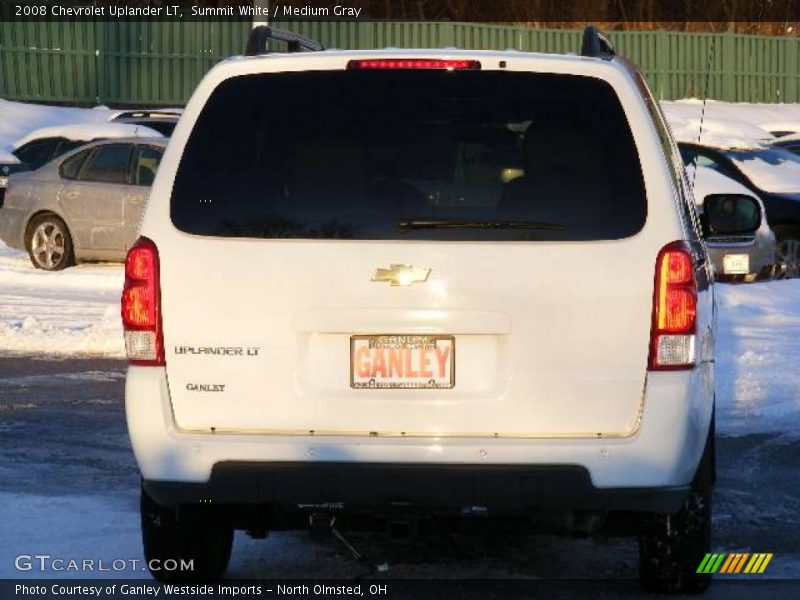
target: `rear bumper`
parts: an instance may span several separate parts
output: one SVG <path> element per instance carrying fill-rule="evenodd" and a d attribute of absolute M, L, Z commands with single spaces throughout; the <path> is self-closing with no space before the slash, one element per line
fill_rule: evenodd
<path fill-rule="evenodd" d="M 131 366 L 128 372 L 126 387 L 126 413 L 131 442 L 142 476 L 154 497 L 170 503 L 192 502 L 205 496 L 217 502 L 298 502 L 306 498 L 354 502 L 395 502 L 385 492 L 399 488 L 421 504 L 448 497 L 452 504 L 488 502 L 511 505 L 560 503 L 562 508 L 644 509 L 661 504 L 663 494 L 667 506 L 674 506 L 693 478 L 705 443 L 712 410 L 713 381 L 703 376 L 703 369 L 649 375 L 640 424 L 630 437 L 534 438 L 417 437 L 282 435 L 187 432 L 177 427 L 173 418 L 165 368 Z M 459 495 L 447 490 L 467 490 L 471 493 Z M 361 489 L 362 496 L 348 496 Z"/>
<path fill-rule="evenodd" d="M 596 488 L 586 468 L 574 465 L 503 465 L 355 463 L 223 462 L 215 465 L 208 483 L 144 481 L 145 489 L 158 503 L 167 506 L 206 503 L 217 505 L 256 504 L 297 508 L 371 512 L 394 508 L 422 512 L 458 512 L 476 507 L 486 508 L 489 514 L 523 514 L 538 510 L 571 510 L 602 511 L 611 510 L 675 512 L 688 496 L 689 486 L 650 488 Z"/>

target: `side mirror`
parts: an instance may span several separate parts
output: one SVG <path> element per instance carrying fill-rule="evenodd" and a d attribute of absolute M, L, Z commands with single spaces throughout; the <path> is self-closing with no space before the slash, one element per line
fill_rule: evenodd
<path fill-rule="evenodd" d="M 759 203 L 753 198 L 747 195 L 739 194 L 712 194 L 705 196 L 703 204 L 703 228 L 707 238 L 721 235 L 752 234 L 760 227 L 762 217 Z"/>

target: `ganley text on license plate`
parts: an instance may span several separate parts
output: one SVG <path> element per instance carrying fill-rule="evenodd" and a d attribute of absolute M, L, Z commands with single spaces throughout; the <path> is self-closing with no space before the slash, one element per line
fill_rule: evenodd
<path fill-rule="evenodd" d="M 428 335 L 399 335 L 388 335 L 351 336 L 351 347 L 350 383 L 352 388 L 375 389 L 405 389 L 414 388 L 445 389 L 455 387 L 454 357 L 455 347 L 454 336 Z"/>

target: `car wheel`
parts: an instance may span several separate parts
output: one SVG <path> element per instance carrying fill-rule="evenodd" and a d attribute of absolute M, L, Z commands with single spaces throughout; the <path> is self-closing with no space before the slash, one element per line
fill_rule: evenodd
<path fill-rule="evenodd" d="M 777 247 L 777 255 L 779 262 L 786 265 L 787 276 L 791 277 L 800 275 L 800 240 L 793 237 L 787 237 L 779 241 Z"/>
<path fill-rule="evenodd" d="M 178 509 L 163 507 L 157 504 L 142 486 L 140 504 L 141 526 L 144 554 L 150 574 L 156 579 L 163 582 L 190 581 L 216 581 L 224 575 L 231 555 L 233 538 L 233 529 L 215 520 L 212 515 L 200 510 L 195 513 L 186 513 Z M 186 569 L 181 569 L 180 565 L 192 565 Z"/>
<path fill-rule="evenodd" d="M 652 514 L 644 516 L 639 540 L 640 562 L 640 580 L 646 591 L 661 593 L 698 593 L 707 589 L 711 581 L 711 574 L 697 573 L 698 568 L 706 554 L 710 552 L 711 544 L 712 493 L 715 467 L 714 428 L 712 424 L 701 461 L 690 494 L 678 512 L 670 514 Z"/>
<path fill-rule="evenodd" d="M 43 215 L 33 219 L 29 224 L 28 233 L 26 237 L 28 253 L 31 261 L 36 268 L 52 271 L 61 270 L 74 264 L 74 249 L 69 231 L 63 220 L 54 215 Z"/>

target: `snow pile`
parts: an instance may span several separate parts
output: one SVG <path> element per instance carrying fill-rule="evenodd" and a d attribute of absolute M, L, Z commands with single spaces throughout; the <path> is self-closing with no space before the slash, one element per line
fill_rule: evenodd
<path fill-rule="evenodd" d="M 690 119 L 667 117 L 674 136 L 677 142 L 697 143 L 700 135 L 700 143 L 715 147 L 738 149 L 755 149 L 774 138 L 771 134 L 757 126 L 734 120 L 704 118 L 702 125 L 702 135 L 700 133 L 701 118 L 690 118 Z"/>
<path fill-rule="evenodd" d="M 0 242 L 0 354 L 38 354 L 102 356 L 124 357 L 124 346 L 119 307 L 119 301 L 123 280 L 122 266 L 117 264 L 82 265 L 59 272 L 47 272 L 34 269 L 26 253 L 10 249 Z"/>
<path fill-rule="evenodd" d="M 710 100 L 706 101 L 705 118 L 734 121 L 757 126 L 767 132 L 776 125 L 800 124 L 800 104 L 764 104 L 732 103 Z M 701 114 L 703 100 L 693 98 L 675 101 L 662 101 L 661 105 L 670 120 L 675 119 L 699 119 Z"/>
<path fill-rule="evenodd" d="M 37 129 L 53 126 L 81 123 L 103 123 L 107 121 L 119 112 L 106 109 L 91 109 L 73 108 L 31 104 L 16 102 L 0 99 L 0 156 L 4 150 L 8 153 L 17 140 Z"/>
<path fill-rule="evenodd" d="M 716 373 L 718 431 L 729 434 L 778 431 L 800 434 L 800 372 L 797 368 L 800 346 L 800 280 L 788 280 L 738 286 L 716 285 L 719 313 Z"/>
<path fill-rule="evenodd" d="M 677 141 L 682 142 L 697 143 L 702 120 L 702 133 L 700 141 L 704 144 L 726 148 L 756 148 L 774 137 L 766 130 L 726 111 L 712 110 L 710 101 L 706 108 L 704 116 L 701 102 L 662 102 L 662 107 Z"/>
<path fill-rule="evenodd" d="M 775 138 L 769 130 L 793 130 L 800 127 L 800 104 L 761 104 L 727 103 L 710 100 L 706 103 L 701 142 L 707 145 L 725 148 L 756 148 Z M 696 98 L 678 101 L 660 102 L 675 137 L 680 142 L 697 143 L 704 103 Z"/>

